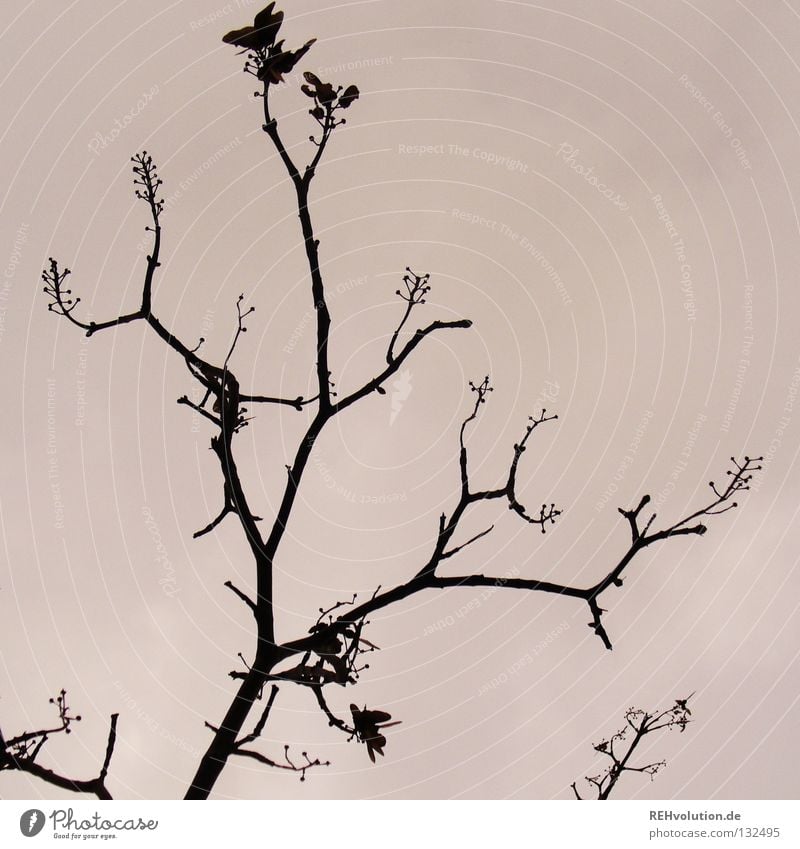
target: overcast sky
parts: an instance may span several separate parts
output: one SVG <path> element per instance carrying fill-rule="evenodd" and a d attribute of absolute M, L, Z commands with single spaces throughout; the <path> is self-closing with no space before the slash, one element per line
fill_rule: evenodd
<path fill-rule="evenodd" d="M 694 690 L 692 726 L 653 741 L 652 758 L 669 760 L 654 782 L 630 775 L 618 791 L 625 798 L 790 798 L 798 796 L 798 498 L 800 434 L 800 222 L 794 193 L 800 177 L 800 4 L 784 3 L 456 0 L 344 3 L 286 0 L 286 45 L 318 40 L 298 68 L 363 92 L 330 144 L 311 192 L 333 323 L 331 364 L 342 393 L 377 372 L 403 305 L 394 295 L 406 266 L 431 274 L 432 291 L 415 322 L 471 317 L 475 326 L 426 340 L 384 396 L 373 395 L 335 420 L 315 447 L 275 570 L 278 639 L 301 637 L 324 605 L 406 580 L 426 562 L 440 514 L 457 503 L 457 429 L 472 405 L 468 383 L 490 374 L 495 390 L 468 438 L 475 484 L 499 485 L 529 416 L 547 406 L 560 418 L 537 431 L 519 468 L 522 503 L 554 502 L 565 512 L 546 535 L 488 504 L 467 517 L 459 542 L 495 523 L 493 532 L 447 563 L 442 573 L 534 577 L 589 586 L 606 574 L 629 544 L 628 525 L 617 511 L 649 493 L 660 520 L 667 524 L 709 502 L 709 480 L 723 481 L 732 456 L 765 454 L 764 468 L 737 510 L 711 520 L 705 537 L 670 540 L 636 558 L 623 587 L 603 595 L 612 652 L 590 631 L 584 603 L 503 588 L 487 594 L 469 588 L 421 594 L 373 616 L 365 636 L 381 647 L 357 686 L 330 693 L 330 704 L 346 718 L 350 701 L 386 710 L 404 723 L 387 731 L 386 757 L 373 766 L 364 750 L 330 727 L 308 691 L 283 686 L 261 750 L 279 758 L 284 742 L 333 763 L 305 781 L 245 760 L 230 763 L 215 791 L 218 797 L 569 798 L 569 783 L 598 768 L 591 745 L 620 727 L 626 707 L 665 708 Z M 162 263 L 154 285 L 154 313 L 185 341 L 221 362 L 235 328 L 235 297 L 256 308 L 231 363 L 243 387 L 267 394 L 308 395 L 314 382 L 312 304 L 292 189 L 264 133 L 254 82 L 221 35 L 252 20 L 259 2 L 82 0 L 58 6 L 36 0 L 0 11 L 2 55 L 0 351 L 3 383 L 0 725 L 7 736 L 49 721 L 48 698 L 64 687 L 83 721 L 74 735 L 50 742 L 41 762 L 82 779 L 97 774 L 111 712 L 120 712 L 119 740 L 108 784 L 118 798 L 182 797 L 211 735 L 236 689 L 226 674 L 253 655 L 252 617 L 222 583 L 253 587 L 253 566 L 233 518 L 199 541 L 191 538 L 221 507 L 222 491 L 208 426 L 175 400 L 195 390 L 184 364 L 143 325 L 133 324 L 90 338 L 48 312 L 39 276 L 50 255 L 70 268 L 81 318 L 101 320 L 138 307 L 148 243 L 146 207 L 133 198 L 129 156 L 146 148 L 158 163 L 166 201 Z M 235 449 L 254 510 L 269 523 L 309 412 L 261 407 Z M 296 74 L 273 95 L 285 140 L 300 164 L 313 157 L 313 123 Z M 54 797 L 51 787 L 4 773 L 3 797 Z"/>

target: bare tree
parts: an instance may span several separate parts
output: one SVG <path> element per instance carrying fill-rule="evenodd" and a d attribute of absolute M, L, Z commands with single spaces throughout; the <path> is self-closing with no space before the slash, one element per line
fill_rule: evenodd
<path fill-rule="evenodd" d="M 159 317 L 153 294 L 164 250 L 162 182 L 151 154 L 143 151 L 132 158 L 135 190 L 147 211 L 151 248 L 145 264 L 139 305 L 127 313 L 101 321 L 80 319 L 79 301 L 66 282 L 71 272 L 52 259 L 42 275 L 50 310 L 89 335 L 135 323 L 147 326 L 184 366 L 201 391 L 199 403 L 184 394 L 177 400 L 209 423 L 211 448 L 219 463 L 220 511 L 193 534 L 197 539 L 210 533 L 228 517 L 237 523 L 250 551 L 256 590 L 252 598 L 229 580 L 224 585 L 239 598 L 256 623 L 256 639 L 241 667 L 229 673 L 238 687 L 218 724 L 206 723 L 213 735 L 186 792 L 186 799 L 208 798 L 230 757 L 246 757 L 272 767 L 300 773 L 323 764 L 303 752 L 301 761 L 286 750 L 280 759 L 254 749 L 264 735 L 280 684 L 305 687 L 332 727 L 365 745 L 370 758 L 384 754 L 391 715 L 383 709 L 351 704 L 351 717 L 337 717 L 325 698 L 328 686 L 355 686 L 366 665 L 362 656 L 378 648 L 366 638 L 370 616 L 418 593 L 501 586 L 509 590 L 558 595 L 588 609 L 589 626 L 607 650 L 613 643 L 602 621 L 607 597 L 621 586 L 632 559 L 652 545 L 668 539 L 705 534 L 707 518 L 735 508 L 737 494 L 747 489 L 758 460 L 734 460 L 725 486 L 712 485 L 708 501 L 683 518 L 657 525 L 655 513 L 644 515 L 650 496 L 644 495 L 635 507 L 619 510 L 630 528 L 630 542 L 619 558 L 589 586 L 562 584 L 530 577 L 499 578 L 482 572 L 443 576 L 438 567 L 493 531 L 493 525 L 470 537 L 462 531 L 462 519 L 485 501 L 504 505 L 519 519 L 544 534 L 562 512 L 545 498 L 532 509 L 522 503 L 517 492 L 521 463 L 536 431 L 557 418 L 543 409 L 530 416 L 510 449 L 498 486 L 475 481 L 468 456 L 467 439 L 492 391 L 489 376 L 470 384 L 473 403 L 461 422 L 453 452 L 459 474 L 451 508 L 439 515 L 427 559 L 410 570 L 408 580 L 390 587 L 378 586 L 369 598 L 344 600 L 321 612 L 310 632 L 284 642 L 276 641 L 273 572 L 315 442 L 336 417 L 373 394 L 386 395 L 386 384 L 434 335 L 471 328 L 468 318 L 413 323 L 433 292 L 429 275 L 406 269 L 399 289 L 400 311 L 382 363 L 374 365 L 371 377 L 359 385 L 336 389 L 329 363 L 332 323 L 310 205 L 311 187 L 333 136 L 360 95 L 356 85 L 336 86 L 306 72 L 302 91 L 310 100 L 309 114 L 318 128 L 310 138 L 313 148 L 308 164 L 298 164 L 284 140 L 269 97 L 313 44 L 313 39 L 293 51 L 277 38 L 284 15 L 270 3 L 250 25 L 226 34 L 223 40 L 245 54 L 244 72 L 259 81 L 264 135 L 277 153 L 294 189 L 316 320 L 315 390 L 311 398 L 300 394 L 284 398 L 261 387 L 243 387 L 232 368 L 237 345 L 255 311 L 238 296 L 232 341 L 222 362 L 214 362 L 202 353 L 203 338 L 196 345 L 178 337 Z M 283 472 L 283 490 L 275 514 L 262 519 L 241 481 L 235 447 L 237 437 L 250 424 L 253 407 L 304 417 L 305 430 Z M 100 778 L 88 785 L 68 781 L 74 789 L 103 790 L 113 739 Z M 31 756 L 17 752 L 13 766 L 42 776 Z M 245 727 L 258 701 L 265 702 L 249 732 Z"/>
<path fill-rule="evenodd" d="M 586 776 L 585 780 L 594 788 L 597 800 L 607 800 L 623 774 L 629 772 L 647 775 L 652 779 L 666 764 L 665 759 L 634 766 L 631 760 L 637 748 L 648 735 L 677 728 L 682 733 L 690 722 L 691 710 L 687 705 L 694 693 L 684 699 L 677 699 L 671 708 L 653 714 L 631 707 L 625 713 L 626 726 L 593 746 L 594 750 L 610 761 L 599 773 L 593 776 Z M 577 788 L 577 782 L 573 782 L 571 786 L 576 798 L 583 799 Z"/>

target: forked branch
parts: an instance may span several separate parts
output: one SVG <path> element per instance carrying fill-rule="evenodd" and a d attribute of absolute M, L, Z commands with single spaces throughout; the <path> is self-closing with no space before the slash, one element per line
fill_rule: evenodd
<path fill-rule="evenodd" d="M 651 714 L 639 709 L 630 707 L 625 714 L 625 727 L 593 746 L 594 750 L 608 761 L 605 767 L 597 774 L 584 778 L 591 785 L 598 800 L 607 800 L 624 773 L 629 772 L 647 775 L 652 779 L 666 764 L 666 760 L 661 760 L 634 765 L 631 760 L 635 751 L 645 737 L 663 730 L 669 731 L 678 728 L 681 734 L 690 722 L 691 711 L 687 704 L 694 694 L 684 699 L 677 699 L 672 707 L 659 713 Z M 571 786 L 576 799 L 583 800 L 575 781 Z"/>
<path fill-rule="evenodd" d="M 15 770 L 26 773 L 64 790 L 95 795 L 99 799 L 111 799 L 112 797 L 106 786 L 108 771 L 116 743 L 118 714 L 111 714 L 110 725 L 104 758 L 97 777 L 87 780 L 70 778 L 41 765 L 37 759 L 51 736 L 58 733 L 71 734 L 71 723 L 81 721 L 80 715 L 71 715 L 66 698 L 66 692 L 63 688 L 55 698 L 50 699 L 50 703 L 56 706 L 58 713 L 58 725 L 51 727 L 23 733 L 6 741 L 0 730 L 0 770 Z"/>

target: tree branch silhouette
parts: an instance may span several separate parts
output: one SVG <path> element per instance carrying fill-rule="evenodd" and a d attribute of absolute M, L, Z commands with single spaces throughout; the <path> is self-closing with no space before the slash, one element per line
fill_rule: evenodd
<path fill-rule="evenodd" d="M 661 769 L 666 766 L 666 761 L 662 760 L 634 766 L 631 761 L 635 751 L 645 737 L 663 730 L 669 731 L 678 728 L 682 734 L 690 722 L 691 711 L 687 704 L 694 694 L 684 699 L 677 699 L 672 707 L 662 712 L 653 714 L 631 707 L 625 713 L 626 726 L 594 746 L 595 751 L 610 761 L 597 775 L 584 777 L 586 781 L 594 788 L 597 800 L 607 800 L 624 773 L 628 772 L 648 775 L 652 780 Z M 571 787 L 577 800 L 583 800 L 577 788 L 577 782 L 573 782 Z"/>
<path fill-rule="evenodd" d="M 364 634 L 371 615 L 422 591 L 501 586 L 507 589 L 561 595 L 587 605 L 591 618 L 589 626 L 608 650 L 613 646 L 602 620 L 601 595 L 623 585 L 623 574 L 641 550 L 669 538 L 704 534 L 704 519 L 735 508 L 734 495 L 747 489 L 758 460 L 735 461 L 726 488 L 711 486 L 715 498 L 684 518 L 654 531 L 655 512 L 641 525 L 649 496 L 644 495 L 635 509 L 619 509 L 628 524 L 632 540 L 619 559 L 589 588 L 525 577 L 502 579 L 480 573 L 443 576 L 437 571 L 441 563 L 478 544 L 495 526 L 470 536 L 461 531 L 462 518 L 483 502 L 502 504 L 525 523 L 545 534 L 563 512 L 552 502 L 528 509 L 518 497 L 519 466 L 535 431 L 558 417 L 544 410 L 528 419 L 496 486 L 481 489 L 472 480 L 467 439 L 492 391 L 489 377 L 469 385 L 475 399 L 458 432 L 457 459 L 460 480 L 451 510 L 441 514 L 426 563 L 410 564 L 408 581 L 376 592 L 359 603 L 356 596 L 323 611 L 308 633 L 282 643 L 276 642 L 273 571 L 315 443 L 331 421 L 373 393 L 386 395 L 385 385 L 428 338 L 439 332 L 471 328 L 470 319 L 435 320 L 410 331 L 411 320 L 429 299 L 432 289 L 429 275 L 406 270 L 397 293 L 404 304 L 382 362 L 368 370 L 374 376 L 339 396 L 330 369 L 330 350 L 336 335 L 320 263 L 320 248 L 309 208 L 310 190 L 336 129 L 346 121 L 341 115 L 361 96 L 357 86 L 333 86 L 307 71 L 301 90 L 312 102 L 308 113 L 320 129 L 308 139 L 315 149 L 302 172 L 289 153 L 270 103 L 271 93 L 312 46 L 314 38 L 292 51 L 276 40 L 284 16 L 271 3 L 256 15 L 252 24 L 225 34 L 223 41 L 246 52 L 244 72 L 260 80 L 264 122 L 262 128 L 292 182 L 308 271 L 309 291 L 315 313 L 314 395 L 286 398 L 260 391 L 243 392 L 232 369 L 237 349 L 255 307 L 243 308 L 244 294 L 236 300 L 236 323 L 226 356 L 216 365 L 199 354 L 203 339 L 191 349 L 158 321 L 153 312 L 153 283 L 161 265 L 163 200 L 159 196 L 162 183 L 151 155 L 144 151 L 132 158 L 136 196 L 148 206 L 153 244 L 145 269 L 139 309 L 102 322 L 82 322 L 74 313 L 80 301 L 65 284 L 71 272 L 52 259 L 42 274 L 50 310 L 90 335 L 142 320 L 182 359 L 191 377 L 204 391 L 199 404 L 183 394 L 176 402 L 197 412 L 211 429 L 210 445 L 219 465 L 222 505 L 218 514 L 192 535 L 198 540 L 215 531 L 227 516 L 235 516 L 252 558 L 256 591 L 250 596 L 228 581 L 223 585 L 248 607 L 255 620 L 256 634 L 250 662 L 239 652 L 244 668 L 228 673 L 238 686 L 219 725 L 205 723 L 213 735 L 186 792 L 186 799 L 207 799 L 231 756 L 245 757 L 271 767 L 299 773 L 302 781 L 310 768 L 325 765 L 303 753 L 304 762 L 294 763 L 286 746 L 282 762 L 249 747 L 264 736 L 280 682 L 308 688 L 329 725 L 364 744 L 372 762 L 387 744 L 383 730 L 397 724 L 385 710 L 350 705 L 352 723 L 339 718 L 327 704 L 325 686 L 354 686 L 367 667 L 362 656 L 378 649 Z M 306 427 L 286 467 L 283 489 L 268 520 L 256 515 L 243 485 L 234 450 L 235 439 L 251 421 L 246 405 L 254 402 L 307 413 Z M 89 782 L 70 782 L 70 789 L 89 787 L 102 792 L 116 736 L 116 718 L 114 714 L 106 759 L 99 777 Z M 242 730 L 269 683 L 271 692 L 251 733 Z M 23 751 L 9 768 L 40 769 Z"/>
<path fill-rule="evenodd" d="M 50 738 L 54 735 L 62 733 L 70 735 L 72 722 L 81 722 L 81 715 L 71 715 L 66 698 L 66 690 L 62 689 L 56 697 L 50 699 L 50 703 L 56 706 L 58 713 L 58 725 L 23 733 L 6 740 L 0 730 L 0 770 L 16 770 L 33 776 L 51 785 L 74 792 L 91 794 L 102 800 L 109 800 L 113 798 L 106 786 L 106 779 L 116 743 L 118 714 L 112 714 L 105 754 L 98 776 L 87 780 L 69 778 L 41 765 L 37 759 Z"/>

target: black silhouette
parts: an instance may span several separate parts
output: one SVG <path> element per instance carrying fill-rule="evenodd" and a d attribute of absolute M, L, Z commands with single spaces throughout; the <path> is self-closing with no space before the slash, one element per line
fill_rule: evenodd
<path fill-rule="evenodd" d="M 49 700 L 57 708 L 59 725 L 22 733 L 7 740 L 0 730 L 0 770 L 15 770 L 27 773 L 59 788 L 76 792 L 93 794 L 99 799 L 112 799 L 106 785 L 106 778 L 116 742 L 118 713 L 111 715 L 108 739 L 105 755 L 97 778 L 86 780 L 71 779 L 41 765 L 39 757 L 50 737 L 58 733 L 71 734 L 71 723 L 81 721 L 81 715 L 71 715 L 66 699 L 66 692 L 63 688 L 56 697 Z"/>
<path fill-rule="evenodd" d="M 283 22 L 284 15 L 283 11 L 274 11 L 275 3 L 271 2 L 255 16 L 253 25 L 229 32 L 222 39 L 224 43 L 234 45 L 250 51 L 266 51 L 274 45 L 277 34 Z"/>
<path fill-rule="evenodd" d="M 313 39 L 293 53 L 276 41 L 284 17 L 271 3 L 256 16 L 253 25 L 229 32 L 222 40 L 246 53 L 244 70 L 261 81 L 262 127 L 292 183 L 309 272 L 311 302 L 315 312 L 315 395 L 280 397 L 240 385 L 232 366 L 237 344 L 254 309 L 242 310 L 243 295 L 237 300 L 233 340 L 224 361 L 216 365 L 201 355 L 201 343 L 191 348 L 160 321 L 153 300 L 153 285 L 161 266 L 163 201 L 160 194 L 162 183 L 151 155 L 145 151 L 132 157 L 136 195 L 147 208 L 152 245 L 144 270 L 141 303 L 134 311 L 103 321 L 82 321 L 74 312 L 80 301 L 65 284 L 71 272 L 52 259 L 42 275 L 49 309 L 89 335 L 141 321 L 175 354 L 201 388 L 202 400 L 196 404 L 186 393 L 177 400 L 203 417 L 211 431 L 210 446 L 219 463 L 222 509 L 193 536 L 201 538 L 230 516 L 237 522 L 252 557 L 254 593 L 250 596 L 229 581 L 224 582 L 254 618 L 257 635 L 249 663 L 240 652 L 243 667 L 229 673 L 238 686 L 219 725 L 206 724 L 213 736 L 187 789 L 186 799 L 208 798 L 230 756 L 244 756 L 273 767 L 301 773 L 324 764 L 303 754 L 304 763 L 295 765 L 285 749 L 282 762 L 249 747 L 262 737 L 280 684 L 304 687 L 312 694 L 330 726 L 365 743 L 371 761 L 385 750 L 384 729 L 397 724 L 386 711 L 350 706 L 352 727 L 329 705 L 326 688 L 355 686 L 366 668 L 362 656 L 378 648 L 364 636 L 370 616 L 417 593 L 479 587 L 553 594 L 589 608 L 589 627 L 609 651 L 613 644 L 603 622 L 600 600 L 622 587 L 626 569 L 637 555 L 657 542 L 706 533 L 705 519 L 736 507 L 735 494 L 747 490 L 758 461 L 747 457 L 733 464 L 726 487 L 711 486 L 713 498 L 684 518 L 656 526 L 656 514 L 643 515 L 650 498 L 645 494 L 634 509 L 619 509 L 629 528 L 630 541 L 614 564 L 585 587 L 528 577 L 501 579 L 480 573 L 440 574 L 441 565 L 492 532 L 494 525 L 464 540 L 461 520 L 483 502 L 497 502 L 543 534 L 562 513 L 552 502 L 528 509 L 519 499 L 517 482 L 522 458 L 536 430 L 558 418 L 543 409 L 521 426 L 519 442 L 510 447 L 501 484 L 487 488 L 473 476 L 465 439 L 492 391 L 489 377 L 470 385 L 474 401 L 461 423 L 453 453 L 459 476 L 450 509 L 439 516 L 425 563 L 416 564 L 405 582 L 389 588 L 377 587 L 369 599 L 341 601 L 321 614 L 309 632 L 281 643 L 276 639 L 273 570 L 314 445 L 327 426 L 340 414 L 373 394 L 386 395 L 386 385 L 434 334 L 471 328 L 471 320 L 435 320 L 408 330 L 433 291 L 429 276 L 407 269 L 397 293 L 404 305 L 384 357 L 362 384 L 337 390 L 330 370 L 331 316 L 320 263 L 320 246 L 312 221 L 309 194 L 318 166 L 345 111 L 360 97 L 356 85 L 336 86 L 307 71 L 301 91 L 313 101 L 308 113 L 319 128 L 308 163 L 299 167 L 283 140 L 277 119 L 270 111 L 270 91 L 311 47 Z M 253 405 L 275 413 L 311 410 L 307 426 L 282 474 L 284 487 L 274 514 L 264 520 L 256 514 L 241 480 L 234 448 L 237 436 L 251 423 Z M 271 693 L 250 734 L 242 731 L 268 683 Z M 637 735 L 651 732 L 652 717 L 644 713 Z M 596 748 L 614 759 L 614 738 Z M 103 785 L 110 753 L 101 776 Z M 24 766 L 18 754 L 15 769 Z"/>
<path fill-rule="evenodd" d="M 365 707 L 361 711 L 355 704 L 351 704 L 350 708 L 352 716 L 355 736 L 367 745 L 368 754 L 371 761 L 375 762 L 375 751 L 384 756 L 383 749 L 387 742 L 385 736 L 381 733 L 382 729 L 401 724 L 401 721 L 390 722 L 392 716 L 385 711 L 375 710 L 369 710 Z"/>
<path fill-rule="evenodd" d="M 626 772 L 638 773 L 648 775 L 651 779 L 666 765 L 666 761 L 662 760 L 638 766 L 631 765 L 631 758 L 644 737 L 659 731 L 677 728 L 682 733 L 690 722 L 688 717 L 692 714 L 686 704 L 695 693 L 685 699 L 678 699 L 673 707 L 659 713 L 651 714 L 639 709 L 629 708 L 625 714 L 626 726 L 607 739 L 592 747 L 610 760 L 610 764 L 595 776 L 586 776 L 586 781 L 594 787 L 597 800 L 607 800 L 621 777 Z M 571 786 L 575 796 L 580 801 L 583 797 L 579 794 L 576 781 Z"/>

